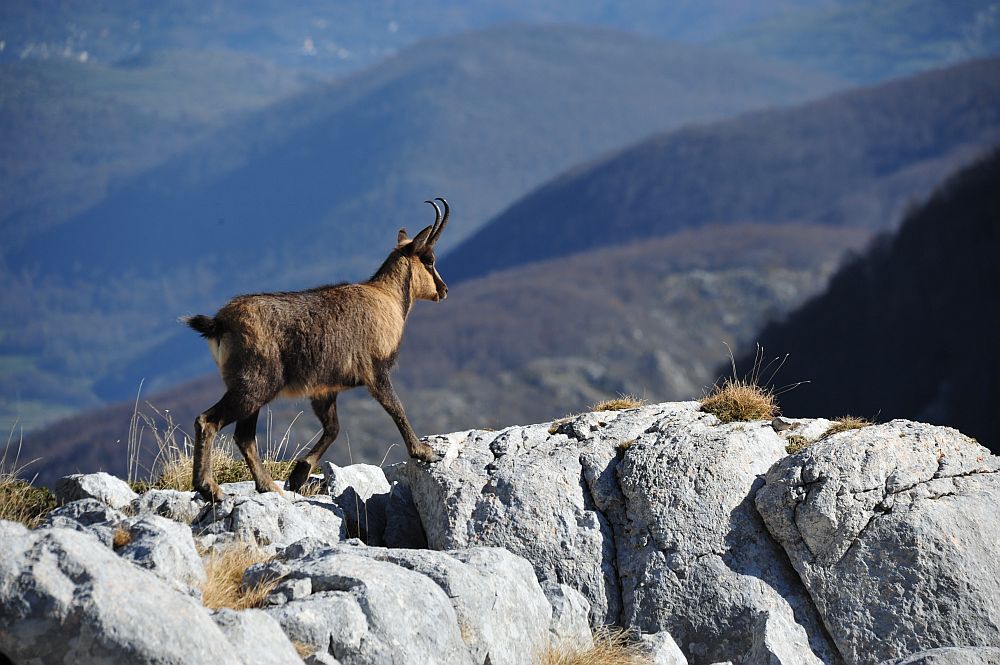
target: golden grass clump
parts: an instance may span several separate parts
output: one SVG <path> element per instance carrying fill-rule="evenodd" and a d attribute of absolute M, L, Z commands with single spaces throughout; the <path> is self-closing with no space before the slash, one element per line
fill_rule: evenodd
<path fill-rule="evenodd" d="M 787 438 L 786 452 L 789 454 L 794 454 L 803 450 L 813 442 L 808 438 L 801 435 L 792 435 Z"/>
<path fill-rule="evenodd" d="M 595 404 L 590 407 L 590 411 L 614 411 L 638 408 L 644 406 L 647 401 L 633 394 L 621 394 L 616 398 L 602 401 Z"/>
<path fill-rule="evenodd" d="M 701 410 L 716 415 L 722 423 L 770 419 L 777 415 L 778 409 L 773 392 L 745 379 L 726 378 L 721 385 L 717 384 L 709 394 L 701 400 Z"/>
<path fill-rule="evenodd" d="M 51 491 L 43 487 L 37 487 L 26 481 L 20 479 L 10 473 L 0 471 L 0 519 L 5 520 L 19 522 L 30 528 L 35 528 L 44 516 L 50 511 L 57 507 L 58 503 Z"/>
<path fill-rule="evenodd" d="M 203 605 L 210 609 L 230 608 L 236 610 L 261 607 L 266 597 L 280 583 L 280 578 L 263 581 L 248 588 L 243 587 L 242 578 L 245 571 L 252 565 L 265 562 L 271 557 L 254 544 L 240 543 L 231 546 L 219 552 L 213 552 L 204 557 L 204 563 L 207 579 L 203 587 Z"/>
<path fill-rule="evenodd" d="M 128 435 L 128 480 L 134 491 L 141 493 L 150 489 L 170 489 L 180 491 L 192 491 L 193 447 L 192 440 L 173 419 L 169 411 L 161 412 L 147 402 L 146 406 L 153 411 L 153 416 L 139 411 L 139 398 L 137 397 Z M 279 439 L 272 431 L 272 416 L 268 410 L 265 439 L 258 449 L 264 466 L 276 481 L 287 480 L 302 449 L 292 450 L 290 446 L 291 431 L 298 414 Z M 248 466 L 230 438 L 221 435 L 211 448 L 211 462 L 216 482 L 228 483 L 252 480 Z M 145 437 L 151 437 L 157 453 L 151 469 L 140 468 Z"/>
<path fill-rule="evenodd" d="M 130 544 L 132 537 L 130 532 L 123 526 L 119 525 L 114 532 L 112 542 L 113 549 L 116 551 Z"/>
<path fill-rule="evenodd" d="M 20 477 L 24 471 L 32 462 L 19 465 L 20 440 L 11 460 L 7 456 L 11 451 L 13 434 L 13 430 L 0 457 L 0 519 L 19 522 L 30 528 L 35 528 L 45 515 L 58 506 L 58 501 L 50 490 L 44 487 L 37 487 Z"/>
<path fill-rule="evenodd" d="M 159 475 L 149 486 L 159 489 L 169 489 L 181 491 L 192 491 L 193 457 L 185 450 L 177 450 L 174 455 L 163 463 Z M 248 467 L 242 457 L 236 457 L 225 445 L 215 445 L 211 451 L 212 469 L 216 481 L 220 483 L 231 483 L 252 480 Z M 261 461 L 275 480 L 287 480 L 295 464 L 295 460 L 279 460 L 265 459 Z"/>
<path fill-rule="evenodd" d="M 823 439 L 838 433 L 850 430 L 863 428 L 872 424 L 871 422 L 864 418 L 847 415 L 836 419 L 832 425 L 826 430 L 820 438 Z"/>
<path fill-rule="evenodd" d="M 550 647 L 535 661 L 535 665 L 654 665 L 652 661 L 641 644 L 631 643 L 627 632 L 617 629 L 602 629 L 595 632 L 592 647 L 582 647 L 564 644 L 559 647 Z"/>

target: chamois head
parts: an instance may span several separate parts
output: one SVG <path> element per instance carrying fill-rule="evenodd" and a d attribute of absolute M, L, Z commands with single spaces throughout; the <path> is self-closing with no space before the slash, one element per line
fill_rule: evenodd
<path fill-rule="evenodd" d="M 405 228 L 399 230 L 397 237 L 397 251 L 412 262 L 411 281 L 411 293 L 413 298 L 437 301 L 447 298 L 448 288 L 436 270 L 434 246 L 448 220 L 450 212 L 449 205 L 445 199 L 439 197 L 435 199 L 444 205 L 444 215 L 434 201 L 425 201 L 434 207 L 436 215 L 434 223 L 420 231 L 413 239 L 409 238 Z"/>

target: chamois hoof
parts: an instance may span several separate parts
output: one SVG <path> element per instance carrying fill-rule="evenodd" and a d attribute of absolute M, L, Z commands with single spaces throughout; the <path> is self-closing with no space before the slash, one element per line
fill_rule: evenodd
<path fill-rule="evenodd" d="M 195 491 L 201 496 L 203 500 L 209 503 L 221 503 L 226 499 L 226 495 L 221 489 L 218 484 L 213 481 L 204 485 L 195 488 Z"/>
<path fill-rule="evenodd" d="M 442 456 L 433 451 L 429 446 L 424 445 L 424 446 L 412 452 L 410 457 L 426 463 L 433 463 L 441 460 Z"/>
<path fill-rule="evenodd" d="M 297 492 L 308 479 L 312 469 L 312 465 L 308 462 L 304 460 L 300 460 L 296 464 L 288 478 L 285 484 L 285 489 L 292 491 Z"/>

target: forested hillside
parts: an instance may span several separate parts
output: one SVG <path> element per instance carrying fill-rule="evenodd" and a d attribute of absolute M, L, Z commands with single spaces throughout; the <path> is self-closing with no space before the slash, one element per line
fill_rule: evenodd
<path fill-rule="evenodd" d="M 1000 362 L 995 350 L 1000 318 L 1000 150 L 943 185 L 929 202 L 909 214 L 896 235 L 887 235 L 835 275 L 826 291 L 760 334 L 759 340 L 771 354 L 790 354 L 777 380 L 781 383 L 810 382 L 780 396 L 785 413 L 806 416 L 838 416 L 850 414 L 882 422 L 894 418 L 912 418 L 955 427 L 1000 452 L 1000 428 L 995 407 L 1000 397 Z M 742 369 L 751 366 L 748 354 L 738 363 Z"/>

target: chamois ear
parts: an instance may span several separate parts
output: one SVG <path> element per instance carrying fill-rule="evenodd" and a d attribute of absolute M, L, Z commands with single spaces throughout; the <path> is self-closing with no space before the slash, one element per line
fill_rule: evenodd
<path fill-rule="evenodd" d="M 401 244 L 405 241 L 409 239 L 407 232 L 405 228 L 401 228 L 398 232 L 397 237 L 397 245 Z"/>
<path fill-rule="evenodd" d="M 426 243 L 431 233 L 433 226 L 427 226 L 414 237 L 413 241 L 413 245 L 417 248 L 422 248 Z"/>

